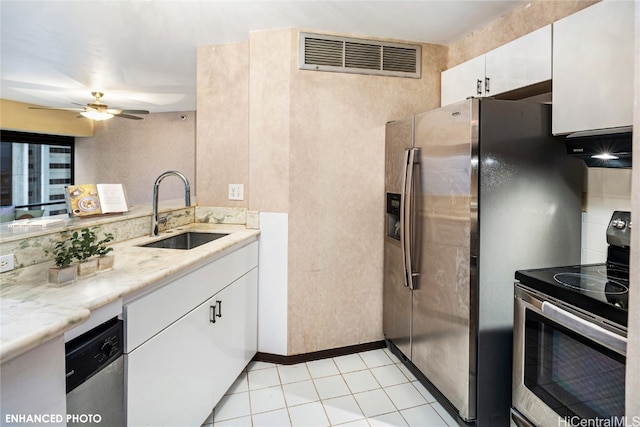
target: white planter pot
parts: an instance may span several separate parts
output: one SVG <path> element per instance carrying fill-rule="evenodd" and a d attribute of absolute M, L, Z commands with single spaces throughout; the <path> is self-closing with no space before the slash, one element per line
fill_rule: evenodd
<path fill-rule="evenodd" d="M 90 259 L 85 261 L 78 264 L 78 277 L 81 278 L 91 276 L 97 273 L 98 265 L 98 260 L 94 258 L 95 259 Z"/>
<path fill-rule="evenodd" d="M 115 259 L 115 255 L 105 255 L 97 258 L 98 262 L 98 272 L 100 272 L 111 269 L 113 268 Z"/>
<path fill-rule="evenodd" d="M 48 272 L 48 283 L 55 285 L 60 285 L 68 283 L 75 281 L 77 277 L 77 273 L 78 269 L 76 263 L 68 266 L 62 267 L 51 267 Z"/>

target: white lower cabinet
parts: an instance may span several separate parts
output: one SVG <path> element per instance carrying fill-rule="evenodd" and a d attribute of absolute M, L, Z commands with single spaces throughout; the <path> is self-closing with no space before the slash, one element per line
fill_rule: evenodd
<path fill-rule="evenodd" d="M 208 302 L 210 315 L 215 319 L 215 323 L 210 323 L 210 328 L 216 333 L 213 342 L 213 375 L 212 379 L 213 397 L 209 404 L 211 411 L 213 402 L 218 402 L 257 352 L 257 314 L 258 294 L 257 290 L 258 278 L 257 269 L 254 269 L 236 282 L 222 291 Z"/>
<path fill-rule="evenodd" d="M 61 335 L 23 354 L 3 363 L 0 368 L 0 402 L 1 426 L 12 426 L 32 424 L 39 425 L 66 426 L 65 346 L 63 336 Z"/>
<path fill-rule="evenodd" d="M 257 350 L 257 294 L 258 272 L 257 267 L 253 267 L 165 328 L 125 355 L 127 425 L 131 427 L 144 426 L 200 426 L 210 412 L 255 354 Z M 186 299 L 189 293 L 188 274 L 179 281 Z M 227 264 L 224 257 L 218 261 L 241 274 L 237 263 Z M 257 258 L 257 242 L 244 255 Z M 157 306 L 155 310 L 162 311 L 163 307 Z M 209 277 L 212 282 L 216 277 Z"/>

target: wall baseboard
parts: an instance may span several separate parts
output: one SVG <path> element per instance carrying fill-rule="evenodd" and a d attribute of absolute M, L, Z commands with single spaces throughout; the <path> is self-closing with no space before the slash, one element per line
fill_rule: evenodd
<path fill-rule="evenodd" d="M 252 361 L 257 361 L 289 365 L 305 362 L 341 356 L 361 352 L 384 348 L 386 347 L 385 340 L 366 343 L 330 349 L 307 353 L 287 356 L 267 353 L 257 352 Z"/>

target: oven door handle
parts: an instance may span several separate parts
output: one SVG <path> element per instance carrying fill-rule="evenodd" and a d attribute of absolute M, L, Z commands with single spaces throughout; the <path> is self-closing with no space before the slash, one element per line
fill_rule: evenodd
<path fill-rule="evenodd" d="M 546 301 L 542 303 L 541 311 L 551 319 L 562 325 L 579 333 L 590 339 L 623 355 L 626 355 L 627 339 L 579 317 L 556 306 Z"/>

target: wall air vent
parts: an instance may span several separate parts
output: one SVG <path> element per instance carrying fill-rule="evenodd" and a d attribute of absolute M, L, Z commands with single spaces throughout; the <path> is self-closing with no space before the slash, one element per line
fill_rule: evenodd
<path fill-rule="evenodd" d="M 325 71 L 399 77 L 420 78 L 421 50 L 420 45 L 413 45 L 343 37 L 306 33 L 301 33 L 300 40 L 300 69 L 308 70 Z"/>

